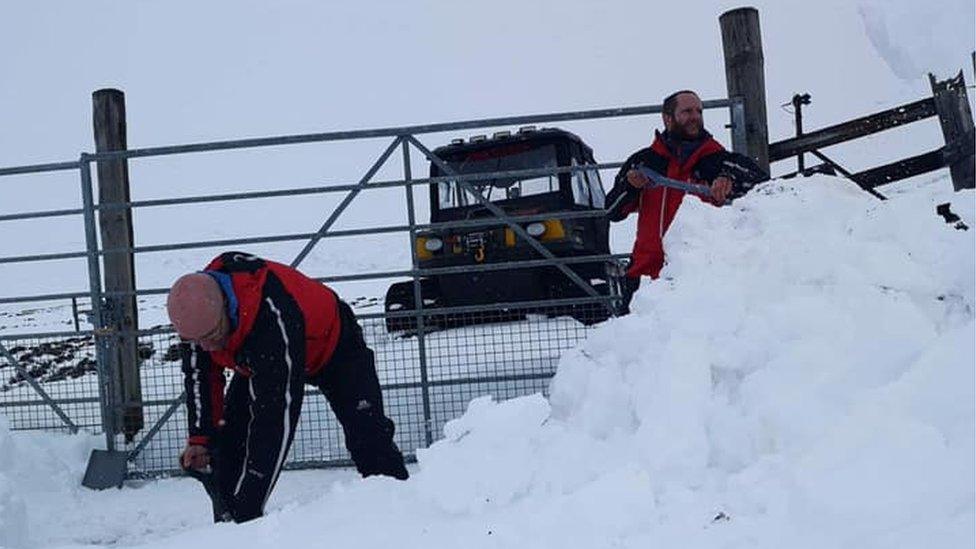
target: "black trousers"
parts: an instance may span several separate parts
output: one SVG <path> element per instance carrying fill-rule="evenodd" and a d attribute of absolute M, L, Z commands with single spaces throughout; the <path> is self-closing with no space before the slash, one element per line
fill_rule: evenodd
<path fill-rule="evenodd" d="M 320 389 L 343 428 L 345 444 L 361 476 L 384 475 L 403 480 L 409 478 L 402 454 L 393 440 L 395 429 L 394 422 L 385 416 L 382 396 L 376 371 L 374 353 L 366 344 L 361 329 L 349 305 L 340 300 L 339 307 L 342 329 L 339 342 L 329 362 L 318 375 L 308 381 Z"/>
<path fill-rule="evenodd" d="M 298 382 L 291 385 L 288 409 L 290 425 L 282 450 L 281 443 L 257 447 L 263 452 L 286 455 L 292 443 L 300 414 L 305 383 L 317 386 L 325 396 L 343 429 L 346 446 L 361 476 L 384 475 L 403 480 L 409 478 L 402 454 L 393 440 L 395 429 L 393 421 L 385 416 L 381 391 L 375 367 L 374 352 L 366 345 L 361 329 L 350 307 L 339 299 L 340 338 L 331 359 L 315 377 L 306 378 L 303 365 L 294 365 L 290 377 Z M 253 401 L 249 387 L 249 378 L 235 374 L 225 394 L 224 426 L 219 430 L 211 448 L 214 475 L 192 475 L 202 481 L 213 501 L 215 520 L 233 520 L 243 522 L 260 516 L 280 472 L 280 466 L 256 482 L 266 483 L 262 490 L 249 490 L 245 498 L 240 489 L 249 458 L 247 439 Z"/>

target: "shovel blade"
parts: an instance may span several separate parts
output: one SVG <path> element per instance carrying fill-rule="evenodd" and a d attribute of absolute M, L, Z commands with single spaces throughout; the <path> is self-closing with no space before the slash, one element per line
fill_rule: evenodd
<path fill-rule="evenodd" d="M 91 453 L 82 485 L 88 488 L 99 490 L 115 487 L 120 489 L 126 476 L 128 454 L 124 452 L 94 449 Z"/>

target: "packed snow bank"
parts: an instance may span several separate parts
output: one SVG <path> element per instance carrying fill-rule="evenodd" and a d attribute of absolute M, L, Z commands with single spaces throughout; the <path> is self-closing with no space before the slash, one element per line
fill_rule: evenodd
<path fill-rule="evenodd" d="M 43 512 L 48 507 L 47 503 L 55 499 L 62 505 L 81 489 L 80 484 L 89 451 L 99 443 L 97 438 L 83 435 L 67 436 L 38 433 L 11 433 L 6 419 L 0 414 L 0 547 L 22 547 L 33 546 L 34 533 L 45 530 L 52 517 Z M 72 517 L 68 515 L 57 518 L 59 522 L 72 522 Z M 36 508 L 41 508 L 42 512 L 34 512 Z"/>
<path fill-rule="evenodd" d="M 935 215 L 935 204 L 946 199 L 973 226 L 973 192 L 954 195 L 937 186 L 879 202 L 848 183 L 827 177 L 787 184 L 771 183 L 732 208 L 715 210 L 689 199 L 668 241 L 670 264 L 663 280 L 645 286 L 635 299 L 634 314 L 603 326 L 561 364 L 552 385 L 551 415 L 539 397 L 494 405 L 486 401 L 474 402 L 468 415 L 446 428 L 447 439 L 419 456 L 424 474 L 417 482 L 435 503 L 448 511 L 472 513 L 525 501 L 557 502 L 566 524 L 588 524 L 587 535 L 705 547 L 735 545 L 814 547 L 919 545 L 954 546 L 973 538 L 974 514 L 974 286 L 974 231 L 957 230 Z M 545 530 L 543 546 L 563 536 Z"/>
<path fill-rule="evenodd" d="M 26 545 L 28 535 L 27 530 L 27 517 L 24 502 L 17 494 L 17 490 L 8 475 L 8 471 L 12 470 L 15 459 L 15 443 L 11 437 L 6 419 L 0 416 L 0 547 L 22 547 Z"/>
<path fill-rule="evenodd" d="M 163 481 L 143 488 L 93 494 L 76 488 L 78 478 L 57 480 L 61 462 L 38 460 L 38 488 L 21 485 L 27 514 L 61 517 L 73 524 L 45 544 L 142 544 L 164 548 L 213 546 L 266 547 L 322 545 L 437 547 L 697 547 L 967 547 L 974 543 L 974 405 L 976 230 L 958 230 L 935 215 L 935 204 L 948 201 L 970 227 L 976 227 L 973 192 L 952 194 L 945 178 L 928 186 L 891 192 L 892 199 L 881 203 L 847 183 L 826 177 L 768 184 L 729 208 L 716 209 L 689 198 L 668 237 L 669 262 L 663 279 L 645 285 L 635 297 L 632 315 L 605 323 L 561 362 L 547 401 L 540 394 L 498 403 L 487 397 L 472 401 L 466 414 L 445 427 L 445 438 L 418 454 L 419 468 L 406 483 L 323 471 L 284 475 L 265 518 L 243 525 L 209 525 L 203 490 L 188 481 Z M 45 485 L 61 483 L 61 499 L 35 503 Z M 22 473 L 0 468 L 15 483 Z"/>

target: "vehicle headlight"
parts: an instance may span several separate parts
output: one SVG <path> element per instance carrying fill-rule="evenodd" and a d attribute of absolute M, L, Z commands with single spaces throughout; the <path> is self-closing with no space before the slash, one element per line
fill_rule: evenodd
<path fill-rule="evenodd" d="M 435 252 L 440 251 L 443 247 L 443 242 L 440 238 L 434 237 L 428 237 L 424 243 L 424 247 L 427 251 L 431 252 Z"/>
<path fill-rule="evenodd" d="M 543 235 L 546 231 L 546 227 L 544 223 L 540 222 L 535 222 L 526 226 L 526 230 L 529 235 L 537 238 Z"/>

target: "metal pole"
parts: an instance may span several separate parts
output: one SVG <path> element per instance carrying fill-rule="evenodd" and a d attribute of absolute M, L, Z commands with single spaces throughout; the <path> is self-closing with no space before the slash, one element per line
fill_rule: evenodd
<path fill-rule="evenodd" d="M 393 141 L 360 181 L 355 189 L 349 192 L 344 199 L 318 231 L 316 234 L 291 263 L 291 267 L 297 267 L 304 259 L 327 232 L 352 201 L 366 185 L 379 169 L 384 165 L 386 161 L 399 144 L 402 138 L 398 136 Z"/>
<path fill-rule="evenodd" d="M 169 406 L 164 413 L 145 435 L 135 448 L 127 454 L 127 461 L 133 461 L 145 448 L 184 401 L 186 396 L 185 389 Z"/>
<path fill-rule="evenodd" d="M 886 200 L 887 198 L 872 188 L 865 185 L 860 181 L 850 172 L 829 158 L 818 150 L 814 149 L 809 152 L 818 158 L 848 179 L 870 194 L 881 200 Z"/>
<path fill-rule="evenodd" d="M 77 298 L 72 296 L 71 300 L 72 304 L 72 308 L 74 327 L 76 332 L 80 331 L 80 328 L 78 316 L 79 312 L 78 311 Z"/>
<path fill-rule="evenodd" d="M 811 98 L 809 94 L 795 94 L 791 101 L 794 108 L 796 137 L 798 138 L 803 135 L 802 113 L 802 106 L 810 103 Z M 805 168 L 804 155 L 802 149 L 797 156 L 798 173 L 802 174 Z"/>
<path fill-rule="evenodd" d="M 115 407 L 112 384 L 112 372 L 106 371 L 108 353 L 106 347 L 108 340 L 106 336 L 103 321 L 101 275 L 98 254 L 98 245 L 95 218 L 90 155 L 82 152 L 80 161 L 81 183 L 88 264 L 92 319 L 93 323 L 101 410 L 102 425 L 106 438 L 106 447 L 108 451 L 115 451 Z"/>
<path fill-rule="evenodd" d="M 428 447 L 433 443 L 432 421 L 428 377 L 428 367 L 426 358 L 425 331 L 422 290 L 419 276 L 413 275 L 413 285 L 419 361 L 420 359 L 420 371 L 425 440 Z M 406 195 L 411 255 L 414 272 L 419 268 L 419 260 L 415 244 L 416 240 L 416 229 L 415 208 L 412 185 L 405 185 Z M 410 181 L 412 177 L 411 169 L 409 141 L 402 139 L 404 181 Z"/>

